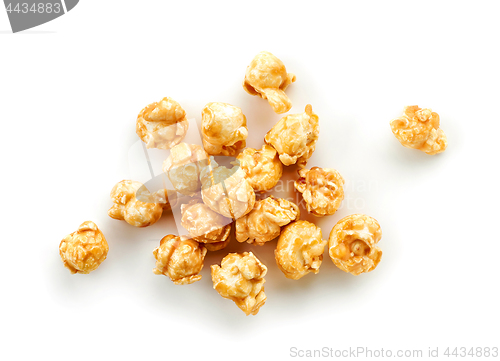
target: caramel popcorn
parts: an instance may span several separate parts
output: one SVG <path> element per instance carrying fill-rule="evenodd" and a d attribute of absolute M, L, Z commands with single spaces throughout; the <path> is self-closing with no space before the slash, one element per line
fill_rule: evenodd
<path fill-rule="evenodd" d="M 306 204 L 307 211 L 318 217 L 334 214 L 339 207 L 344 197 L 344 193 L 343 188 L 344 180 L 340 173 L 334 169 L 313 167 L 309 170 L 304 168 L 299 170 L 299 174 L 300 178 L 294 184 L 296 189 L 301 193 Z"/>
<path fill-rule="evenodd" d="M 256 315 L 267 299 L 264 290 L 265 276 L 267 272 L 267 267 L 260 262 L 251 252 L 244 252 L 243 254 L 231 253 L 224 257 L 220 266 L 216 265 L 211 265 L 211 272 L 213 284 L 213 288 L 223 297 L 232 300 L 247 316 L 251 314 Z"/>
<path fill-rule="evenodd" d="M 246 139 L 248 135 L 248 130 L 245 116 L 240 108 L 226 103 L 218 102 L 207 103 L 202 112 L 202 120 L 201 129 L 203 146 L 208 154 L 215 155 L 220 155 L 230 156 L 235 155 L 237 151 L 244 148 L 246 144 Z"/>
<path fill-rule="evenodd" d="M 275 254 L 276 261 L 278 266 L 287 278 L 297 280 L 311 272 L 318 273 L 322 262 L 324 249 L 327 242 L 322 239 L 322 233 L 320 228 L 307 221 L 300 220 L 290 224 L 283 229 L 279 238 Z"/>
<path fill-rule="evenodd" d="M 83 274 L 87 274 L 98 268 L 101 263 L 106 259 L 109 248 L 106 239 L 95 223 L 91 221 L 86 221 L 80 225 L 76 231 L 66 236 L 61 242 L 59 248 L 60 255 L 65 267 L 69 269 L 72 274 L 78 273 Z"/>
<path fill-rule="evenodd" d="M 192 239 L 200 243 L 206 243 L 211 245 L 204 245 L 209 250 L 219 250 L 227 246 L 230 233 L 232 220 L 221 215 L 213 211 L 199 199 L 193 199 L 187 204 L 183 204 L 181 207 L 182 218 L 181 216 L 181 224 L 189 233 L 192 237 Z"/>
<path fill-rule="evenodd" d="M 283 167 L 276 150 L 272 147 L 266 144 L 259 150 L 248 148 L 244 149 L 237 157 L 237 159 L 240 163 L 240 167 L 245 171 L 247 180 L 255 191 L 261 192 L 269 190 L 277 184 L 282 175 Z"/>
<path fill-rule="evenodd" d="M 253 243 L 261 246 L 280 235 L 281 227 L 286 225 L 300 218 L 300 211 L 297 205 L 289 201 L 271 196 L 267 198 L 256 202 L 252 211 L 246 215 L 236 220 L 236 240 L 239 242 Z"/>
<path fill-rule="evenodd" d="M 153 252 L 156 262 L 156 268 L 152 271 L 158 275 L 162 274 L 169 277 L 176 285 L 190 284 L 201 279 L 199 273 L 202 269 L 205 255 L 207 251 L 205 247 L 197 242 L 182 236 L 168 235 L 160 240 L 160 245 Z"/>
<path fill-rule="evenodd" d="M 244 90 L 252 95 L 256 95 L 268 101 L 274 111 L 279 114 L 284 113 L 290 110 L 292 106 L 291 101 L 285 93 L 287 87 L 296 80 L 295 74 L 287 73 L 285 66 L 281 60 L 269 52 L 263 51 L 255 57 L 247 68 L 243 85 Z"/>
<path fill-rule="evenodd" d="M 136 132 L 142 141 L 146 143 L 147 148 L 169 149 L 182 141 L 187 132 L 189 124 L 185 116 L 185 112 L 179 104 L 171 98 L 164 98 L 159 102 L 155 102 L 149 105 L 140 112 L 137 118 L 136 127 Z"/>
<path fill-rule="evenodd" d="M 410 148 L 418 149 L 430 155 L 433 155 L 444 151 L 447 146 L 447 139 L 442 129 L 439 128 L 440 123 L 440 119 L 438 114 L 430 109 L 422 109 L 417 106 L 406 106 L 402 117 L 395 119 L 391 121 L 391 128 L 393 133 L 403 146 Z"/>
<path fill-rule="evenodd" d="M 192 144 L 181 143 L 171 148 L 169 157 L 164 162 L 162 167 L 163 171 L 168 177 L 176 191 L 184 195 L 193 196 L 201 191 L 200 173 L 202 169 L 208 165 L 208 156 L 201 146 Z"/>
<path fill-rule="evenodd" d="M 382 256 L 382 250 L 377 246 L 382 234 L 379 223 L 373 218 L 362 214 L 353 214 L 342 219 L 335 225 L 330 234 L 329 239 L 329 253 L 331 258 L 337 267 L 344 271 L 354 275 L 358 275 L 364 272 L 369 272 L 375 269 L 380 261 Z"/>
<path fill-rule="evenodd" d="M 172 206 L 165 197 L 169 192 L 165 190 L 161 190 L 156 193 L 150 193 L 146 187 L 140 182 L 128 180 L 123 180 L 114 186 L 110 194 L 114 204 L 108 211 L 108 215 L 112 218 L 120 220 L 124 220 L 129 224 L 138 227 L 145 227 L 154 224 L 161 216 L 164 208 L 168 209 Z"/>
<path fill-rule="evenodd" d="M 153 195 L 155 199 L 155 203 L 159 203 L 162 207 L 164 212 L 172 209 L 178 204 L 179 200 L 179 199 L 178 195 L 176 191 L 164 189 L 161 189 L 153 193 Z"/>
<path fill-rule="evenodd" d="M 202 189 L 202 198 L 205 204 L 217 213 L 229 218 L 238 219 L 251 211 L 255 203 L 255 193 L 245 176 L 245 172 L 239 167 L 235 166 L 231 169 L 218 165 L 212 158 L 210 167 L 206 167 L 201 173 Z"/>
<path fill-rule="evenodd" d="M 284 165 L 289 165 L 297 163 L 300 168 L 304 167 L 314 151 L 319 134 L 319 119 L 317 115 L 313 113 L 311 105 L 307 105 L 304 113 L 288 115 L 282 118 L 265 136 L 265 142 L 273 146 L 279 154 L 279 158 Z"/>

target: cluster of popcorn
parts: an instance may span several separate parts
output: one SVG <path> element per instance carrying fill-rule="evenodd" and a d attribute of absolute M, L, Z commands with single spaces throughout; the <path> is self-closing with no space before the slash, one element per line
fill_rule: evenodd
<path fill-rule="evenodd" d="M 282 176 L 284 167 L 294 165 L 298 167 L 298 176 L 294 184 L 296 191 L 302 195 L 307 212 L 317 217 L 333 215 L 339 208 L 344 197 L 344 178 L 333 168 L 306 167 L 319 138 L 319 117 L 308 104 L 303 113 L 286 115 L 273 126 L 266 135 L 261 149 L 246 148 L 247 120 L 240 107 L 220 102 L 209 102 L 201 112 L 202 145 L 182 143 L 188 129 L 186 113 L 179 103 L 170 98 L 164 98 L 159 102 L 150 104 L 138 114 L 135 132 L 148 148 L 170 149 L 170 154 L 163 164 L 163 170 L 174 189 L 151 192 L 141 183 L 125 179 L 115 185 L 110 194 L 113 204 L 108 213 L 113 219 L 122 220 L 135 227 L 147 227 L 158 221 L 163 214 L 180 205 L 181 224 L 188 234 L 164 236 L 153 253 L 156 263 L 153 273 L 168 276 L 176 285 L 189 284 L 200 280 L 206 254 L 224 249 L 231 240 L 232 227 L 238 242 L 262 247 L 278 237 L 274 253 L 277 265 L 287 278 L 297 280 L 310 273 L 318 274 L 327 243 L 331 260 L 341 270 L 356 275 L 374 270 L 381 260 L 382 252 L 378 246 L 381 236 L 380 224 L 373 218 L 362 214 L 353 214 L 342 219 L 333 227 L 328 240 L 323 239 L 321 228 L 308 221 L 302 219 L 299 207 L 293 202 L 270 195 L 259 200 L 256 195 L 262 196 L 275 187 Z M 213 287 L 222 297 L 232 300 L 246 315 L 257 314 L 266 301 L 264 286 L 267 267 L 251 252 L 226 254 L 220 265 L 211 265 Z M 269 52 L 261 52 L 252 61 L 246 71 L 242 87 L 250 94 L 266 99 L 277 114 L 288 112 L 293 105 L 284 90 L 297 79 L 295 75 L 288 73 L 283 62 Z M 392 129 L 398 140 L 407 147 L 419 149 L 429 154 L 439 153 L 446 148 L 446 138 L 439 126 L 439 116 L 429 110 L 406 106 L 404 116 L 391 122 Z M 81 224 L 77 231 L 64 238 L 60 245 L 60 254 L 65 266 L 73 273 L 88 273 L 96 269 L 106 258 L 108 245 L 102 233 L 92 221 Z M 213 156 L 233 156 L 234 160 L 229 167 L 218 163 Z"/>

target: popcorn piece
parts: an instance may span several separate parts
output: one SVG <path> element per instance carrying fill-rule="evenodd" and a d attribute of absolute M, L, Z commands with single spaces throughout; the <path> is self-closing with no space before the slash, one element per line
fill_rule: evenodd
<path fill-rule="evenodd" d="M 210 250 L 219 250 L 226 247 L 229 241 L 229 237 L 230 233 L 232 220 L 224 217 L 221 215 L 213 211 L 199 199 L 193 199 L 187 204 L 183 204 L 181 207 L 182 218 L 181 216 L 181 224 L 189 233 L 192 237 L 192 239 L 200 243 L 205 243 L 210 244 L 210 248 L 207 244 L 206 248 Z"/>
<path fill-rule="evenodd" d="M 267 299 L 264 290 L 265 276 L 267 272 L 267 267 L 260 262 L 251 252 L 244 252 L 243 254 L 231 253 L 224 257 L 220 266 L 216 265 L 211 265 L 211 272 L 213 284 L 213 288 L 223 297 L 232 300 L 247 316 L 251 314 L 256 315 Z"/>
<path fill-rule="evenodd" d="M 155 203 L 159 203 L 162 207 L 163 208 L 163 212 L 168 211 L 172 209 L 179 203 L 179 199 L 178 195 L 176 191 L 164 189 L 161 189 L 153 193 L 153 195 L 155 198 Z"/>
<path fill-rule="evenodd" d="M 189 124 L 185 116 L 185 112 L 179 104 L 171 98 L 164 98 L 159 102 L 155 102 L 149 105 L 139 113 L 136 124 L 136 132 L 142 141 L 146 143 L 147 148 L 169 149 L 182 141 L 187 132 Z"/>
<path fill-rule="evenodd" d="M 284 165 L 296 164 L 301 168 L 305 167 L 307 161 L 311 156 L 314 150 L 319 134 L 319 119 L 317 115 L 313 113 L 311 105 L 307 105 L 304 113 L 288 115 L 282 118 L 265 136 L 265 142 L 273 146 L 279 154 L 279 158 Z"/>
<path fill-rule="evenodd" d="M 280 235 L 281 227 L 286 225 L 300 218 L 300 211 L 297 205 L 284 199 L 277 199 L 272 196 L 256 202 L 252 211 L 246 215 L 236 220 L 236 240 L 239 242 L 253 243 L 261 246 Z"/>
<path fill-rule="evenodd" d="M 246 125 L 246 118 L 240 108 L 226 103 L 217 102 L 213 102 L 206 105 L 202 112 L 202 122 L 201 129 L 203 142 L 203 146 L 208 154 L 215 155 L 221 154 L 228 156 L 235 155 L 237 151 L 244 148 L 246 144 L 246 139 L 248 135 L 248 129 Z"/>
<path fill-rule="evenodd" d="M 201 191 L 200 173 L 203 168 L 208 166 L 208 156 L 201 146 L 192 144 L 180 143 L 171 149 L 169 157 L 164 162 L 162 167 L 163 171 L 169 178 L 176 191 L 184 195 L 193 196 Z"/>
<path fill-rule="evenodd" d="M 391 121 L 391 128 L 393 133 L 404 147 L 418 149 L 430 155 L 433 155 L 444 151 L 447 146 L 447 139 L 442 129 L 439 128 L 440 122 L 439 115 L 429 109 L 422 109 L 417 106 L 406 106 L 402 117 L 395 119 Z"/>
<path fill-rule="evenodd" d="M 382 255 L 381 249 L 377 246 L 382 234 L 379 223 L 374 219 L 368 216 L 361 214 L 353 214 L 342 219 L 335 225 L 330 234 L 329 239 L 329 253 L 332 260 L 338 268 L 346 272 L 356 275 L 374 270 L 380 262 Z"/>
<path fill-rule="evenodd" d="M 171 206 L 167 199 L 164 198 L 168 191 L 164 190 L 151 194 L 145 186 L 139 182 L 128 180 L 123 180 L 115 185 L 112 190 L 110 195 L 114 205 L 109 209 L 108 214 L 113 219 L 124 220 L 129 224 L 138 227 L 145 227 L 154 224 L 161 216 L 164 208 L 167 209 Z"/>
<path fill-rule="evenodd" d="M 292 106 L 291 101 L 285 93 L 287 87 L 296 80 L 295 74 L 287 73 L 285 66 L 281 60 L 269 52 L 263 51 L 255 57 L 247 68 L 243 85 L 244 90 L 252 95 L 256 95 L 268 101 L 274 111 L 279 114 L 284 113 L 290 110 Z"/>
<path fill-rule="evenodd" d="M 106 239 L 95 223 L 91 221 L 86 221 L 79 226 L 78 230 L 65 237 L 61 242 L 59 248 L 60 255 L 65 267 L 69 269 L 72 274 L 78 273 L 83 274 L 87 274 L 98 268 L 101 263 L 106 259 L 109 248 Z"/>
<path fill-rule="evenodd" d="M 320 266 L 322 262 L 324 249 L 326 244 L 326 240 L 322 240 L 322 233 L 320 228 L 307 221 L 300 220 L 290 224 L 283 229 L 279 238 L 275 252 L 275 256 L 278 266 L 287 278 L 297 280 L 311 272 L 318 274 Z"/>
<path fill-rule="evenodd" d="M 283 167 L 276 150 L 267 144 L 262 146 L 261 150 L 257 150 L 252 148 L 245 148 L 237 157 L 240 163 L 240 167 L 245 171 L 247 179 L 254 190 L 260 192 L 269 190 L 277 184 L 282 175 Z"/>
<path fill-rule="evenodd" d="M 160 246 L 156 248 L 153 252 L 156 262 L 156 268 L 152 271 L 158 275 L 162 274 L 169 277 L 176 285 L 190 284 L 201 279 L 202 276 L 199 273 L 203 267 L 204 258 L 207 252 L 206 248 L 195 241 L 182 236 L 166 235 L 160 242 Z"/>
<path fill-rule="evenodd" d="M 255 193 L 245 176 L 245 172 L 239 167 L 235 166 L 231 169 L 218 165 L 212 158 L 210 167 L 206 167 L 201 173 L 202 189 L 202 198 L 205 204 L 214 211 L 228 218 L 238 219 L 251 211 L 255 203 Z"/>
<path fill-rule="evenodd" d="M 296 189 L 301 193 L 306 204 L 307 211 L 318 217 L 334 214 L 339 207 L 344 197 L 344 193 L 343 188 L 344 180 L 340 173 L 334 169 L 314 167 L 309 170 L 304 168 L 299 170 L 300 177 L 294 184 Z"/>

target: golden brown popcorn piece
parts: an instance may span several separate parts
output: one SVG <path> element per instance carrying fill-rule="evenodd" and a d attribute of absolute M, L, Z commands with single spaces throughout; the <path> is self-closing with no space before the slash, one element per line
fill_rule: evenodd
<path fill-rule="evenodd" d="M 211 158 L 210 166 L 203 169 L 201 174 L 202 188 L 202 198 L 204 203 L 214 211 L 228 218 L 237 219 L 243 216 L 251 211 L 255 203 L 255 193 L 245 176 L 245 172 L 240 167 L 236 166 L 230 169 L 224 166 L 220 166 Z"/>
<path fill-rule="evenodd" d="M 153 195 L 155 198 L 155 203 L 159 203 L 162 207 L 164 212 L 168 211 L 172 209 L 179 203 L 179 199 L 178 195 L 176 191 L 164 189 L 161 189 L 153 193 Z"/>
<path fill-rule="evenodd" d="M 201 199 L 193 199 L 187 204 L 183 204 L 181 207 L 182 218 L 181 216 L 181 224 L 189 233 L 192 239 L 200 243 L 206 243 L 205 247 L 209 250 L 219 250 L 226 247 L 229 241 L 229 237 L 231 229 L 231 219 L 224 217 L 210 209 Z"/>
<path fill-rule="evenodd" d="M 160 240 L 160 245 L 153 252 L 156 262 L 156 266 L 153 272 L 158 275 L 162 274 L 169 277 L 176 285 L 190 284 L 201 279 L 202 276 L 198 274 L 202 270 L 205 255 L 207 251 L 205 247 L 194 240 L 182 236 L 168 235 Z"/>
<path fill-rule="evenodd" d="M 259 150 L 248 148 L 244 149 L 237 157 L 237 159 L 240 163 L 240 167 L 245 171 L 247 179 L 254 190 L 260 192 L 269 190 L 277 184 L 282 175 L 283 167 L 276 150 L 272 147 L 266 144 Z"/>
<path fill-rule="evenodd" d="M 146 143 L 147 148 L 169 149 L 182 141 L 187 132 L 189 124 L 185 116 L 185 112 L 177 102 L 170 98 L 165 97 L 159 102 L 155 102 L 149 105 L 139 113 L 136 124 L 136 132 L 142 141 Z"/>
<path fill-rule="evenodd" d="M 78 230 L 65 237 L 61 242 L 59 248 L 60 255 L 65 267 L 69 269 L 72 274 L 78 273 L 83 274 L 87 274 L 98 268 L 101 263 L 106 259 L 109 248 L 106 239 L 95 223 L 91 221 L 86 221 L 79 226 Z"/>
<path fill-rule="evenodd" d="M 329 253 L 331 258 L 337 267 L 346 272 L 356 275 L 374 270 L 380 262 L 382 255 L 381 249 L 377 246 L 382 234 L 379 223 L 373 218 L 362 214 L 353 214 L 342 219 L 335 225 L 330 234 L 329 239 Z"/>
<path fill-rule="evenodd" d="M 238 150 L 243 149 L 246 145 L 246 139 L 248 135 L 248 130 L 245 116 L 240 108 L 226 103 L 218 102 L 207 103 L 202 112 L 202 120 L 201 129 L 203 146 L 208 154 L 215 155 L 221 155 L 230 156 L 235 155 Z"/>
<path fill-rule="evenodd" d="M 334 169 L 326 168 L 313 167 L 309 170 L 304 168 L 299 170 L 299 174 L 300 178 L 294 184 L 296 189 L 301 193 L 306 204 L 307 211 L 318 217 L 334 214 L 339 207 L 344 197 L 343 184 L 344 186 L 344 180 L 340 173 Z"/>
<path fill-rule="evenodd" d="M 322 239 L 322 233 L 320 228 L 307 221 L 300 220 L 290 224 L 283 229 L 279 238 L 275 254 L 277 265 L 287 278 L 297 280 L 311 272 L 318 274 L 322 262 L 324 249 L 327 242 Z"/>
<path fill-rule="evenodd" d="M 282 118 L 265 136 L 265 142 L 273 146 L 279 154 L 279 158 L 283 164 L 287 166 L 296 163 L 301 168 L 305 167 L 307 161 L 311 156 L 314 150 L 319 134 L 319 119 L 317 115 L 313 113 L 311 105 L 307 105 L 304 113 L 288 115 Z"/>
<path fill-rule="evenodd" d="M 251 314 L 256 315 L 267 299 L 264 290 L 265 276 L 267 272 L 267 267 L 260 262 L 251 252 L 244 252 L 243 254 L 231 253 L 224 257 L 220 266 L 216 265 L 211 265 L 211 272 L 213 284 L 213 288 L 223 297 L 232 300 L 247 316 Z"/>
<path fill-rule="evenodd" d="M 245 77 L 243 84 L 245 91 L 252 95 L 256 95 L 268 101 L 274 111 L 279 114 L 284 113 L 290 110 L 292 106 L 291 101 L 285 93 L 287 87 L 296 80 L 295 74 L 287 73 L 285 66 L 281 60 L 269 52 L 263 51 L 258 54 L 252 61 L 246 70 Z"/>
<path fill-rule="evenodd" d="M 442 129 L 439 128 L 440 123 L 440 119 L 438 114 L 430 109 L 422 109 L 417 106 L 406 106 L 402 117 L 395 119 L 391 121 L 391 127 L 392 131 L 401 144 L 406 147 L 420 150 L 430 155 L 433 155 L 444 151 L 447 146 L 447 139 Z"/>
<path fill-rule="evenodd" d="M 109 195 L 115 204 L 109 209 L 108 214 L 110 217 L 118 220 L 124 220 L 129 224 L 138 227 L 145 227 L 156 223 L 161 216 L 164 208 L 169 209 L 171 205 L 165 197 L 168 191 L 162 190 L 152 194 L 148 190 L 142 183 L 136 181 L 124 180 L 115 185 Z"/>
<path fill-rule="evenodd" d="M 246 242 L 250 244 L 254 243 L 261 246 L 279 236 L 282 227 L 300 218 L 300 211 L 297 205 L 292 202 L 282 199 L 271 196 L 267 198 L 256 202 L 252 211 L 246 215 L 236 220 L 236 240 L 239 242 Z"/>
<path fill-rule="evenodd" d="M 169 157 L 164 162 L 162 167 L 163 171 L 168 177 L 176 191 L 184 195 L 193 196 L 201 191 L 200 173 L 202 169 L 208 165 L 208 156 L 201 146 L 192 144 L 181 143 L 171 148 Z"/>

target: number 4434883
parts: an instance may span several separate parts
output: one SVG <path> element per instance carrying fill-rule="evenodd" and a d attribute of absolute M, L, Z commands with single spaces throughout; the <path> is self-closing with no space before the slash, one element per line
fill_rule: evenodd
<path fill-rule="evenodd" d="M 443 354 L 448 357 L 498 357 L 499 353 L 498 352 L 498 347 L 473 347 L 469 348 L 463 347 L 458 347 L 452 348 L 448 347 Z"/>
<path fill-rule="evenodd" d="M 14 12 L 19 14 L 36 13 L 61 13 L 61 3 L 34 3 L 30 6 L 29 4 L 25 3 L 18 3 L 13 6 L 12 3 L 9 3 L 6 8 L 8 13 L 12 13 Z"/>

